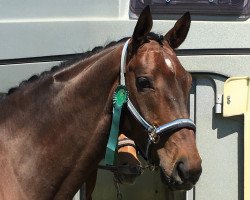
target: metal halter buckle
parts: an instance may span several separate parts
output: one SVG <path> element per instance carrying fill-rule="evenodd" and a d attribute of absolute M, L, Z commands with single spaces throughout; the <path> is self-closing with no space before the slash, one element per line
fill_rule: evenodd
<path fill-rule="evenodd" d="M 153 141 L 151 142 L 155 144 L 158 143 L 160 139 L 160 135 L 158 133 L 157 135 L 156 128 L 154 125 L 151 129 L 150 131 L 149 129 L 149 133 L 148 133 L 150 141 Z"/>

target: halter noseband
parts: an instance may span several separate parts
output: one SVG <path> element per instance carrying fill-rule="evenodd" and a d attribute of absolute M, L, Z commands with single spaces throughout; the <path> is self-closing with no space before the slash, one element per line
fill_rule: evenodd
<path fill-rule="evenodd" d="M 192 120 L 188 118 L 181 118 L 165 124 L 158 127 L 156 127 L 150 124 L 141 116 L 132 103 L 128 97 L 127 105 L 128 109 L 137 120 L 146 130 L 148 134 L 148 141 L 145 152 L 141 148 L 140 151 L 141 153 L 144 158 L 144 159 L 148 160 L 149 158 L 149 150 L 152 143 L 155 144 L 159 142 L 161 136 L 164 135 L 168 135 L 173 132 L 180 129 L 185 128 L 191 129 L 195 131 L 196 130 L 196 126 Z M 125 79 L 126 67 L 127 49 L 129 42 L 129 40 L 127 40 L 123 48 L 121 58 L 120 80 L 120 85 L 126 86 Z"/>

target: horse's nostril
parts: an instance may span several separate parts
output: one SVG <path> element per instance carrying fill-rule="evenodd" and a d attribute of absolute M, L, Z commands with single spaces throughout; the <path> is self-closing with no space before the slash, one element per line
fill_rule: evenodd
<path fill-rule="evenodd" d="M 190 168 L 190 164 L 189 166 L 187 163 L 180 161 L 176 166 L 176 170 L 178 178 L 183 182 L 181 183 L 192 183 L 194 185 L 198 180 L 201 174 L 202 169 L 200 165 Z"/>
<path fill-rule="evenodd" d="M 189 179 L 189 173 L 185 166 L 186 165 L 182 162 L 179 162 L 177 165 L 177 171 L 178 175 L 183 182 L 184 182 Z"/>

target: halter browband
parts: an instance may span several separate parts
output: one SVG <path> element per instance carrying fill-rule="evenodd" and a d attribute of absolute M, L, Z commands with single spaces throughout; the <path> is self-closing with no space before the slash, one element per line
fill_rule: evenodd
<path fill-rule="evenodd" d="M 157 143 L 159 142 L 160 138 L 160 136 L 164 135 L 168 135 L 180 129 L 186 128 L 191 129 L 195 131 L 196 130 L 196 126 L 192 120 L 187 118 L 181 118 L 165 124 L 158 127 L 156 127 L 150 124 L 141 116 L 132 103 L 128 97 L 127 105 L 128 109 L 141 125 L 145 128 L 148 133 L 148 141 L 147 146 L 145 151 L 140 150 L 141 153 L 144 158 L 144 159 L 149 160 L 149 150 L 152 143 L 156 144 Z M 129 38 L 124 45 L 122 52 L 121 59 L 120 80 L 120 85 L 126 86 L 125 79 L 126 67 L 127 49 L 129 42 Z"/>

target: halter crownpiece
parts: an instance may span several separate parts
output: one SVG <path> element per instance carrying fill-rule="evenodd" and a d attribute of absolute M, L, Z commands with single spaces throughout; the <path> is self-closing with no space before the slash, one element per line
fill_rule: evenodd
<path fill-rule="evenodd" d="M 145 128 L 148 133 L 148 141 L 147 146 L 145 151 L 140 150 L 142 154 L 142 155 L 147 161 L 149 158 L 149 150 L 152 143 L 156 144 L 157 143 L 159 142 L 161 136 L 164 135 L 168 135 L 177 130 L 185 128 L 191 129 L 195 131 L 196 130 L 196 126 L 192 120 L 188 118 L 181 118 L 157 127 L 154 126 L 149 123 L 141 116 L 128 97 L 127 104 L 128 109 L 141 125 Z M 120 80 L 120 84 L 126 86 L 125 79 L 126 67 L 127 49 L 129 42 L 130 39 L 125 42 L 122 52 L 121 59 Z"/>
<path fill-rule="evenodd" d="M 120 85 L 122 85 L 126 86 L 125 80 L 126 66 L 127 50 L 127 49 L 130 39 L 128 39 L 125 43 L 122 51 L 121 58 L 120 73 Z"/>

